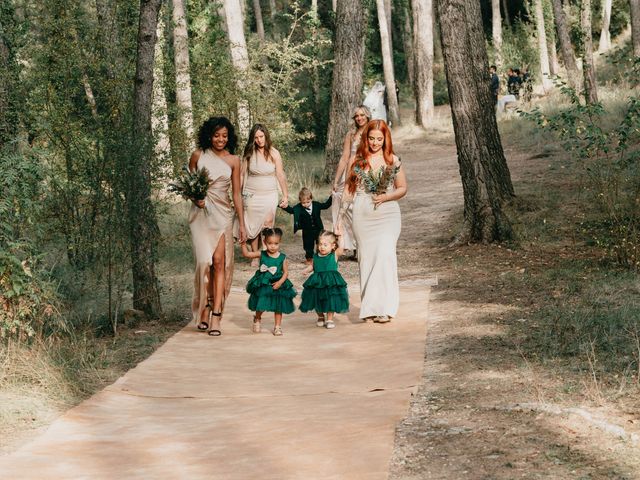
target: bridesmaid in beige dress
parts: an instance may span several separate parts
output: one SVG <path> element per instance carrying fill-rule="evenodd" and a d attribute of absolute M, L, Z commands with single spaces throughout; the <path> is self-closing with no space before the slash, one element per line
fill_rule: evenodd
<path fill-rule="evenodd" d="M 363 133 L 361 142 L 355 156 L 351 160 L 341 207 L 337 231 L 341 233 L 344 214 L 349 204 L 353 202 L 353 229 L 358 247 L 358 260 L 360 277 L 361 305 L 359 316 L 366 321 L 371 319 L 378 323 L 386 323 L 396 316 L 399 306 L 399 293 L 396 245 L 401 229 L 401 215 L 398 200 L 407 194 L 407 183 L 405 173 L 399 158 L 393 154 L 393 148 L 389 128 L 383 120 L 375 120 L 368 123 Z M 387 172 L 386 193 L 373 193 L 363 178 L 372 173 L 379 174 L 385 168 Z"/>
<path fill-rule="evenodd" d="M 349 161 L 355 154 L 360 142 L 365 127 L 371 119 L 371 114 L 368 108 L 364 105 L 360 105 L 354 109 L 352 117 L 354 124 L 345 137 L 343 145 L 343 151 L 338 165 L 333 183 L 332 192 L 333 199 L 332 204 L 332 217 L 333 225 L 338 224 L 338 217 L 340 206 L 345 184 L 346 172 Z M 350 207 L 345 213 L 342 225 L 343 230 L 342 235 L 342 241 L 344 249 L 353 251 L 354 258 L 356 255 L 356 247 L 355 240 L 352 228 L 352 210 Z"/>
<path fill-rule="evenodd" d="M 212 336 L 220 336 L 222 332 L 220 326 L 225 300 L 230 290 L 234 266 L 233 231 L 234 212 L 230 201 L 229 190 L 231 186 L 236 214 L 239 219 L 238 236 L 241 242 L 245 240 L 245 229 L 244 225 L 240 183 L 240 160 L 233 153 L 237 145 L 237 138 L 234 127 L 226 117 L 211 117 L 200 128 L 198 143 L 200 147 L 191 155 L 189 166 L 191 171 L 201 168 L 206 168 L 211 181 L 206 199 L 194 202 L 189 215 L 189 221 L 196 264 L 192 305 L 192 316 L 199 330 L 206 331 Z"/>
<path fill-rule="evenodd" d="M 261 250 L 260 239 L 260 234 L 264 228 L 273 227 L 278 203 L 278 184 L 282 193 L 282 199 L 278 205 L 285 209 L 288 205 L 288 194 L 287 183 L 280 154 L 272 144 L 267 128 L 261 124 L 255 124 L 251 130 L 244 150 L 242 166 L 242 194 L 244 202 L 244 221 L 249 246 L 253 252 Z"/>

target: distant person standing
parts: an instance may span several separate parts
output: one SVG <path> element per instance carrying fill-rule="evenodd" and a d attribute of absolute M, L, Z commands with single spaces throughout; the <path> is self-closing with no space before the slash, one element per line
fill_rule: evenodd
<path fill-rule="evenodd" d="M 491 65 L 489 69 L 490 77 L 490 87 L 493 99 L 494 106 L 497 105 L 500 85 L 500 81 L 497 72 L 497 68 L 495 65 Z"/>
<path fill-rule="evenodd" d="M 533 88 L 533 80 L 529 71 L 527 67 L 523 67 L 521 74 L 521 78 L 523 87 L 523 98 L 525 102 L 530 102 L 532 98 Z"/>
<path fill-rule="evenodd" d="M 519 99 L 521 83 L 521 80 L 518 74 L 513 68 L 509 68 L 507 72 L 508 77 L 507 84 L 507 89 L 509 94 L 514 95 L 516 99 Z"/>

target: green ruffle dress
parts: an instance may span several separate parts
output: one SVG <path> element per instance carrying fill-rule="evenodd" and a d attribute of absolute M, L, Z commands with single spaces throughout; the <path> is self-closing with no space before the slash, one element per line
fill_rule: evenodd
<path fill-rule="evenodd" d="M 338 270 L 338 263 L 334 252 L 322 257 L 316 253 L 313 258 L 313 265 L 314 273 L 303 283 L 302 301 L 299 308 L 303 312 L 314 311 L 324 313 L 328 312 L 341 313 L 346 313 L 349 309 L 349 298 L 347 290 L 347 284 Z"/>
<path fill-rule="evenodd" d="M 268 255 L 266 251 L 261 251 L 260 266 L 254 275 L 247 284 L 246 290 L 250 295 L 248 302 L 248 308 L 252 311 L 275 312 L 288 314 L 296 310 L 292 300 L 297 294 L 291 282 L 287 279 L 278 290 L 274 290 L 272 284 L 279 280 L 283 274 L 283 265 L 286 255 L 282 253 L 277 258 L 273 258 Z"/>

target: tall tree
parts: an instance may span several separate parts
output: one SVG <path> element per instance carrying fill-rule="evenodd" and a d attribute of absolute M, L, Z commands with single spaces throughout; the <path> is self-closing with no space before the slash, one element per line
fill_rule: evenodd
<path fill-rule="evenodd" d="M 500 9 L 500 0 L 491 0 L 492 10 L 492 35 L 493 45 L 495 52 L 495 61 L 498 71 L 501 71 L 502 63 L 502 19 Z"/>
<path fill-rule="evenodd" d="M 254 14 L 256 23 L 257 33 L 260 40 L 264 42 L 265 36 L 264 26 L 261 7 L 260 0 L 253 0 Z"/>
<path fill-rule="evenodd" d="M 536 23 L 536 34 L 538 42 L 538 48 L 542 83 L 545 90 L 551 87 L 550 75 L 549 55 L 547 45 L 547 41 L 545 28 L 545 24 L 542 0 L 534 0 L 534 4 Z"/>
<path fill-rule="evenodd" d="M 386 90 L 386 94 L 388 110 L 388 120 L 395 126 L 400 124 L 400 118 L 397 97 L 395 87 L 395 80 L 393 59 L 390 47 L 388 25 L 385 8 L 385 0 L 376 0 L 377 12 L 381 42 L 384 75 Z"/>
<path fill-rule="evenodd" d="M 342 153 L 344 139 L 352 122 L 350 115 L 354 108 L 361 104 L 363 79 L 365 44 L 367 28 L 367 13 L 361 1 L 340 0 L 337 4 L 336 20 L 335 52 L 332 85 L 331 103 L 327 136 L 327 142 L 325 150 L 326 160 L 324 175 L 326 179 L 332 179 L 337 165 Z"/>
<path fill-rule="evenodd" d="M 244 28 L 242 12 L 240 0 L 224 0 L 224 9 L 225 15 L 232 62 L 238 73 L 237 80 L 238 91 L 241 96 L 242 94 L 246 80 L 246 73 L 248 68 L 249 60 L 244 32 Z M 238 103 L 238 122 L 241 133 L 246 136 L 249 132 L 250 114 L 248 104 L 243 98 L 239 98 Z"/>
<path fill-rule="evenodd" d="M 408 81 L 411 86 L 413 86 L 415 78 L 414 73 L 414 64 L 413 37 L 412 16 L 411 7 L 409 4 L 405 4 L 403 13 L 404 15 L 402 33 L 402 39 L 404 50 Z"/>
<path fill-rule="evenodd" d="M 559 41 L 562 58 L 567 74 L 567 78 L 569 85 L 576 89 L 579 87 L 579 74 L 575 59 L 575 55 L 569 34 L 569 29 L 567 23 L 566 16 L 562 6 L 562 0 L 551 0 L 553 9 L 554 19 L 557 35 Z"/>
<path fill-rule="evenodd" d="M 612 9 L 612 0 L 603 0 L 602 25 L 600 39 L 598 49 L 598 53 L 603 53 L 611 49 L 610 26 L 611 15 Z"/>
<path fill-rule="evenodd" d="M 485 44 L 480 3 L 475 0 L 437 0 L 437 12 L 457 149 L 458 159 L 464 194 L 464 222 L 462 230 L 456 239 L 456 243 L 483 242 L 508 239 L 512 234 L 511 224 L 504 210 L 504 204 L 514 196 L 513 186 L 501 143 L 495 113 L 495 109 L 487 79 L 488 61 Z"/>
<path fill-rule="evenodd" d="M 189 53 L 189 44 L 184 0 L 172 0 L 173 36 L 174 56 L 176 83 L 176 102 L 181 118 L 180 124 L 188 140 L 189 150 L 193 150 L 194 144 L 193 113 Z"/>
<path fill-rule="evenodd" d="M 154 56 L 158 16 L 162 0 L 141 0 L 137 44 L 137 54 L 134 93 L 134 122 L 133 129 L 136 151 L 128 166 L 126 198 L 130 234 L 133 284 L 133 306 L 154 318 L 161 316 L 161 307 L 158 282 L 155 270 L 159 232 L 154 209 L 151 199 L 151 181 L 150 166 L 152 162 L 153 150 L 151 122 L 152 118 L 152 102 L 154 71 Z"/>
<path fill-rule="evenodd" d="M 581 7 L 581 26 L 583 42 L 583 68 L 584 88 L 585 100 L 589 103 L 594 103 L 598 102 L 595 67 L 593 56 L 591 11 L 591 0 L 582 0 Z"/>
<path fill-rule="evenodd" d="M 640 0 L 629 0 L 630 8 L 631 26 L 632 36 L 633 52 L 635 57 L 640 57 Z"/>
<path fill-rule="evenodd" d="M 412 0 L 413 21 L 414 27 L 414 70 L 415 78 L 414 91 L 416 103 L 416 122 L 419 126 L 426 127 L 433 118 L 434 109 L 433 86 L 434 81 L 433 74 L 434 45 L 433 38 L 433 5 L 432 0 Z"/>
<path fill-rule="evenodd" d="M 508 8 L 508 0 L 502 0 L 502 4 L 504 15 L 503 17 L 506 24 L 509 28 L 511 27 L 511 23 L 510 16 Z"/>
<path fill-rule="evenodd" d="M 392 14 L 392 0 L 384 0 L 385 11 L 385 15 L 387 22 L 387 27 L 389 43 L 389 47 L 393 56 L 393 37 Z"/>
<path fill-rule="evenodd" d="M 560 74 L 560 67 L 557 54 L 556 43 L 554 38 L 548 38 L 548 47 L 550 67 L 550 73 L 553 77 Z"/>
<path fill-rule="evenodd" d="M 275 0 L 269 0 L 270 12 L 270 16 L 273 23 L 273 19 L 274 20 L 277 13 L 277 9 L 276 2 Z"/>

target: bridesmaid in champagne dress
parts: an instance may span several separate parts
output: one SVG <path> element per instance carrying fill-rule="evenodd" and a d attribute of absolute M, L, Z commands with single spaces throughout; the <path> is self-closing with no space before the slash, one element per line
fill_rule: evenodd
<path fill-rule="evenodd" d="M 240 241 L 245 241 L 245 230 L 243 218 L 240 183 L 240 161 L 233 153 L 237 145 L 237 138 L 233 125 L 226 117 L 212 117 L 203 124 L 199 133 L 199 148 L 191 156 L 189 166 L 191 171 L 205 167 L 211 180 L 206 199 L 194 202 L 189 215 L 189 222 L 196 265 L 195 269 L 194 290 L 192 302 L 192 316 L 199 330 L 206 331 L 212 336 L 220 336 L 222 332 L 220 326 L 225 300 L 230 290 L 234 266 L 233 231 L 234 212 L 230 200 L 229 189 L 232 189 L 235 211 L 239 219 L 238 236 Z"/>
<path fill-rule="evenodd" d="M 338 222 L 338 216 L 342 197 L 344 190 L 347 167 L 351 158 L 354 156 L 359 145 L 365 127 L 371 119 L 371 114 L 368 108 L 364 105 L 360 105 L 354 109 L 352 117 L 354 124 L 345 137 L 343 147 L 343 152 L 339 161 L 333 183 L 332 192 L 333 199 L 332 204 L 332 219 L 334 227 Z M 342 244 L 344 249 L 353 251 L 354 258 L 356 255 L 356 245 L 352 227 L 352 210 L 350 207 L 345 213 L 342 226 Z"/>
<path fill-rule="evenodd" d="M 273 227 L 278 203 L 278 184 L 282 192 L 282 199 L 279 205 L 283 208 L 288 207 L 288 194 L 287 183 L 280 154 L 272 144 L 267 128 L 261 124 L 255 124 L 250 132 L 243 156 L 242 175 L 242 194 L 244 202 L 244 221 L 249 245 L 254 252 L 261 250 L 260 235 L 263 229 L 267 227 Z"/>
<path fill-rule="evenodd" d="M 349 203 L 353 202 L 353 229 L 358 247 L 358 262 L 359 266 L 361 299 L 360 318 L 380 323 L 386 323 L 396 316 L 399 306 L 399 292 L 396 245 L 401 229 L 401 215 L 398 200 L 406 195 L 407 185 L 405 173 L 399 158 L 393 154 L 393 148 L 389 128 L 383 120 L 375 120 L 368 123 L 365 128 L 359 148 L 350 163 L 345 192 L 340 210 L 340 217 L 337 231 L 341 232 L 344 215 Z M 375 180 L 371 181 L 373 176 L 377 177 L 382 174 L 382 189 L 375 189 Z"/>

